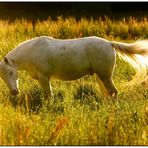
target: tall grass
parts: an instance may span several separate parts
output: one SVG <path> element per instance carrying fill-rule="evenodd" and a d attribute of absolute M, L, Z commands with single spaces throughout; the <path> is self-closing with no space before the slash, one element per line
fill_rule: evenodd
<path fill-rule="evenodd" d="M 91 77 L 87 76 L 79 80 L 66 82 L 57 80 L 52 80 L 53 89 L 55 96 L 54 101 L 53 99 L 45 101 L 42 89 L 39 86 L 37 81 L 33 80 L 26 72 L 19 72 L 20 80 L 20 94 L 16 97 L 9 96 L 9 91 L 7 87 L 1 79 L 0 80 L 0 145 L 148 145 L 148 91 L 146 82 L 140 85 L 125 88 L 121 86 L 131 80 L 134 74 L 134 70 L 131 66 L 117 58 L 116 69 L 115 67 L 114 78 L 115 84 L 118 90 L 118 94 L 117 98 L 103 98 L 100 91 L 95 75 Z M 99 18 L 97 21 L 92 19 L 88 20 L 84 18 L 78 21 L 72 17 L 65 19 L 58 17 L 56 21 L 49 19 L 45 21 L 30 21 L 23 19 L 12 22 L 0 20 L 0 59 L 17 45 L 25 40 L 38 36 L 45 35 L 63 39 L 71 38 L 75 38 L 94 35 L 111 40 L 130 42 L 141 39 L 146 39 L 148 35 L 148 22 L 147 18 L 142 18 L 139 20 L 131 17 L 118 21 L 111 20 L 107 17 Z"/>

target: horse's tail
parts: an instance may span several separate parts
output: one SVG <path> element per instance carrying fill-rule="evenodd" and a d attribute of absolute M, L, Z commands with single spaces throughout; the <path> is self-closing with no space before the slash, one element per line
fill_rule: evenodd
<path fill-rule="evenodd" d="M 131 64 L 134 68 L 136 70 L 136 74 L 135 77 L 132 82 L 137 83 L 135 82 L 141 83 L 147 79 L 147 75 L 148 61 L 148 41 L 146 40 L 142 40 L 144 41 L 138 41 L 134 43 L 130 44 L 118 42 L 113 41 L 109 42 L 113 45 L 112 46 L 116 51 L 119 56 L 120 57 L 124 60 Z"/>

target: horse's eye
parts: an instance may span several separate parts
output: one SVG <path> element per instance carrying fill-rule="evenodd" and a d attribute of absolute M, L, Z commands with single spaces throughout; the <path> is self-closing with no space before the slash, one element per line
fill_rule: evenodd
<path fill-rule="evenodd" d="M 13 72 L 8 73 L 10 74 L 11 77 L 13 74 Z"/>

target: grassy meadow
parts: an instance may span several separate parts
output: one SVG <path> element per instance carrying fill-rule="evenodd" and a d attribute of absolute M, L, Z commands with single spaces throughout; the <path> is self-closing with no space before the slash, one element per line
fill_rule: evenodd
<path fill-rule="evenodd" d="M 113 78 L 118 91 L 118 95 L 117 98 L 104 98 L 101 93 L 95 75 L 91 76 L 87 76 L 78 80 L 72 81 L 66 81 L 52 80 L 51 82 L 55 96 L 55 98 L 50 100 L 45 101 L 43 92 L 37 81 L 32 79 L 26 72 L 19 72 L 19 84 L 20 94 L 16 97 L 10 96 L 8 88 L 0 78 L 0 145 L 148 145 L 148 83 L 124 87 L 125 84 L 132 79 L 135 73 L 134 69 L 127 63 L 117 58 L 115 70 Z M 148 18 L 142 18 L 139 20 L 131 17 L 116 21 L 106 17 L 96 20 L 83 18 L 77 22 L 75 18 L 62 19 L 64 18 L 59 17 L 54 21 L 50 19 L 43 21 L 34 21 L 22 19 L 11 22 L 8 20 L 0 20 L 0 59 L 16 46 L 20 43 L 31 38 L 44 35 L 62 39 L 83 37 L 88 36 L 98 36 L 110 40 L 120 41 L 129 43 L 141 39 L 148 39 Z"/>

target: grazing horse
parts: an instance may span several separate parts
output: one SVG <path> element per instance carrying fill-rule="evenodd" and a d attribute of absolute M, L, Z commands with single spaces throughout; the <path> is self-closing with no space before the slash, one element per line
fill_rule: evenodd
<path fill-rule="evenodd" d="M 140 73 L 145 73 L 148 63 L 148 41 L 140 41 L 130 44 L 106 40 L 95 36 L 75 39 L 62 40 L 44 36 L 42 36 L 24 42 L 19 45 L 10 52 L 4 57 L 0 63 L 0 76 L 5 82 L 8 86 L 10 91 L 13 95 L 17 95 L 19 93 L 17 83 L 18 78 L 17 73 L 18 70 L 25 70 L 30 73 L 32 77 L 38 80 L 47 95 L 52 94 L 50 82 L 50 78 L 56 78 L 62 80 L 75 80 L 80 78 L 86 75 L 91 75 L 95 73 L 99 79 L 98 80 L 102 93 L 107 96 L 116 96 L 117 92 L 112 79 L 112 75 L 114 70 L 116 58 L 116 53 L 121 57 L 128 62 Z"/>

